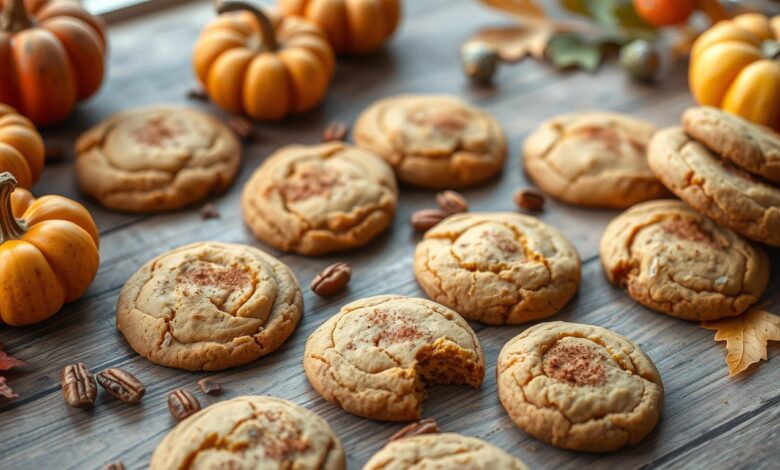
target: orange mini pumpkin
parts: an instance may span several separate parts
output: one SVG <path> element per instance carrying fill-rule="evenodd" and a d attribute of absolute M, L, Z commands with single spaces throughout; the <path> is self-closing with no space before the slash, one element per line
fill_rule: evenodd
<path fill-rule="evenodd" d="M 37 181 L 41 174 L 44 166 L 45 153 L 43 140 L 29 119 L 22 116 L 9 106 L 0 103 L 0 173 L 9 172 L 13 174 L 22 188 L 29 188 Z"/>
<path fill-rule="evenodd" d="M 280 0 L 280 8 L 286 14 L 302 16 L 318 24 L 327 32 L 328 38 L 336 52 L 341 53 L 365 54 L 377 50 L 394 32 L 399 22 L 401 8 L 399 0 Z"/>
<path fill-rule="evenodd" d="M 81 7 L 77 2 L 66 0 L 4 0 L 0 0 L 0 102 L 9 103 L 37 124 L 47 124 L 60 121 L 70 114 L 76 102 L 90 97 L 97 91 L 103 79 L 104 69 L 105 38 L 102 23 Z"/>
<path fill-rule="evenodd" d="M 290 114 L 302 113 L 319 104 L 324 97 L 334 72 L 335 60 L 333 51 L 319 26 L 302 19 L 293 17 L 270 18 L 263 11 L 247 3 L 235 1 L 218 4 L 219 17 L 205 28 L 196 44 L 194 52 L 194 67 L 197 77 L 213 101 L 222 108 L 234 113 L 242 113 L 256 119 L 267 120 L 279 120 Z"/>
<path fill-rule="evenodd" d="M 780 131 L 780 15 L 770 18 L 757 13 L 738 15 L 732 19 L 719 22 L 701 35 L 692 45 L 689 73 L 689 82 L 692 93 L 700 104 L 715 106 Z"/>
<path fill-rule="evenodd" d="M 26 190 L 21 188 L 14 190 L 17 180 L 8 172 L 0 174 L 0 322 L 12 325 L 23 325 L 39 322 L 58 312 L 64 304 L 80 297 L 92 283 L 99 266 L 99 234 L 93 219 L 84 207 L 72 200 L 57 195 L 45 196 L 37 200 Z"/>

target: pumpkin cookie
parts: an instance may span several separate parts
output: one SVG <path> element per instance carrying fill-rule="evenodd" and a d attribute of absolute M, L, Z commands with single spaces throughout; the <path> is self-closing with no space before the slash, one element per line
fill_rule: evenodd
<path fill-rule="evenodd" d="M 695 107 L 687 110 L 683 115 L 682 121 L 685 131 L 692 137 L 706 146 L 715 153 L 748 171 L 776 183 L 780 183 L 780 134 L 769 128 L 751 122 L 741 117 L 713 107 Z"/>
<path fill-rule="evenodd" d="M 751 175 L 716 157 L 705 146 L 686 135 L 681 128 L 669 128 L 660 131 L 652 138 L 648 152 L 648 161 L 653 171 L 668 188 L 688 204 L 714 220 L 749 238 L 780 247 L 780 189 L 755 179 Z"/>
<path fill-rule="evenodd" d="M 420 418 L 421 404 L 426 394 L 423 382 L 441 384 L 467 384 L 473 387 L 480 387 L 484 376 L 484 355 L 476 334 L 458 314 L 447 308 L 428 300 L 398 296 L 378 296 L 349 303 L 322 325 L 309 338 L 306 345 L 303 364 L 306 376 L 316 391 L 329 401 L 352 413 L 369 418 L 392 421 L 416 420 Z"/>
<path fill-rule="evenodd" d="M 81 135 L 76 144 L 77 157 L 75 167 L 77 178 L 82 191 L 109 208 L 132 212 L 155 212 L 177 209 L 196 202 L 212 194 L 224 191 L 232 182 L 240 165 L 241 149 L 239 141 L 225 125 L 205 113 L 189 108 L 166 106 L 155 106 L 117 113 Z"/>
<path fill-rule="evenodd" d="M 355 142 L 360 146 L 371 150 L 382 156 L 392 165 L 401 181 L 417 186 L 432 188 L 457 188 L 470 186 L 488 179 L 500 172 L 505 159 L 506 149 L 505 137 L 497 121 L 488 113 L 473 107 L 453 97 L 433 95 L 405 95 L 385 99 L 375 102 L 358 117 L 354 130 Z"/>
<path fill-rule="evenodd" d="M 292 332 L 301 317 L 303 309 L 302 295 L 296 278 L 287 266 L 264 252 L 250 246 L 212 242 L 187 245 L 163 254 L 145 264 L 127 282 L 120 293 L 116 313 L 117 328 L 122 332 L 134 350 L 151 361 L 165 366 L 189 370 L 217 370 L 248 363 L 277 349 Z"/>
<path fill-rule="evenodd" d="M 308 256 L 357 247 L 365 244 L 388 227 L 392 223 L 397 201 L 397 189 L 392 169 L 380 157 L 366 151 L 338 141 L 314 146 L 288 146 L 273 154 L 254 173 L 243 190 L 242 205 L 245 220 L 256 236 L 269 244 L 285 251 L 294 251 Z"/>
<path fill-rule="evenodd" d="M 706 321 L 740 314 L 759 299 L 768 282 L 769 264 L 766 254 L 728 229 L 714 223 L 682 202 L 675 200 L 646 202 L 631 208 L 613 220 L 607 228 L 601 241 L 600 254 L 602 265 L 609 280 L 614 284 L 626 287 L 632 298 L 649 308 L 688 320 Z"/>
<path fill-rule="evenodd" d="M 449 217 L 428 231 L 416 249 L 414 267 L 417 279 L 424 291 L 434 300 L 452 308 L 468 319 L 491 324 L 516 324 L 547 317 L 554 314 L 567 303 L 577 290 L 580 280 L 580 261 L 577 251 L 559 231 L 533 217 L 514 213 L 466 213 Z"/>
<path fill-rule="evenodd" d="M 544 192 L 569 203 L 586 206 L 609 208 L 626 208 L 636 203 L 669 195 L 667 189 L 660 183 L 647 165 L 646 149 L 650 139 L 656 129 L 652 124 L 624 115 L 606 112 L 582 112 L 558 116 L 547 121 L 526 138 L 523 145 L 523 161 L 527 173 Z"/>
<path fill-rule="evenodd" d="M 595 326 L 562 322 L 548 322 L 533 326 L 512 339 L 503 347 L 498 357 L 497 370 L 497 387 L 500 400 L 509 415 L 520 428 L 537 438 L 556 447 L 589 452 L 607 452 L 638 443 L 656 426 L 663 406 L 663 387 L 660 375 L 649 357 L 629 340 L 609 330 Z"/>
<path fill-rule="evenodd" d="M 346 469 L 345 455 L 341 442 L 326 421 L 310 411 L 288 401 L 268 396 L 243 396 L 211 405 L 179 423 L 165 437 L 154 451 L 149 470 L 190 469 L 254 469 L 339 470 Z"/>
<path fill-rule="evenodd" d="M 419 470 L 435 468 L 441 469 L 500 470 L 528 470 L 527 466 L 521 461 L 503 450 L 477 438 L 464 436 L 452 433 L 428 434 L 404 438 L 390 442 L 367 462 L 362 470 Z"/>

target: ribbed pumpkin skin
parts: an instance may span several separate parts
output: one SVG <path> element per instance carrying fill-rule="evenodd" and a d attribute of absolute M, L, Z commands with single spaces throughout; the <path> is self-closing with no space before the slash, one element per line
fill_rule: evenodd
<path fill-rule="evenodd" d="M 15 176 L 20 187 L 29 189 L 40 177 L 44 166 L 45 152 L 43 140 L 30 120 L 19 114 L 10 106 L 0 103 L 0 173 L 9 172 Z"/>
<path fill-rule="evenodd" d="M 689 75 L 689 86 L 699 104 L 715 106 L 780 131 L 780 72 L 779 47 L 774 55 L 770 53 L 780 40 L 780 15 L 770 18 L 755 12 L 738 16 L 730 20 L 721 21 L 705 32 L 694 42 L 691 52 Z"/>

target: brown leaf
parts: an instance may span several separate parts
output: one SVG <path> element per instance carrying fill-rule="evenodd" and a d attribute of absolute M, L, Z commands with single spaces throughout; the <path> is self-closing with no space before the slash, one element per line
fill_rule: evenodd
<path fill-rule="evenodd" d="M 17 367 L 25 365 L 25 362 L 14 357 L 9 355 L 3 351 L 3 347 L 0 342 L 0 370 L 8 370 L 14 367 Z"/>
<path fill-rule="evenodd" d="M 544 18 L 547 16 L 544 10 L 532 0 L 480 0 L 485 4 L 492 7 L 517 16 L 526 17 Z"/>
<path fill-rule="evenodd" d="M 477 42 L 483 44 L 496 53 L 502 61 L 510 63 L 518 62 L 528 56 L 540 59 L 544 58 L 544 53 L 550 39 L 558 29 L 554 23 L 546 22 L 538 22 L 515 26 L 492 27 L 484 28 L 469 40 L 468 43 Z"/>
<path fill-rule="evenodd" d="M 700 325 L 706 329 L 717 331 L 715 337 L 715 341 L 726 341 L 726 347 L 728 352 L 726 360 L 732 377 L 747 369 L 752 364 L 767 359 L 767 341 L 780 341 L 780 316 L 755 308 L 742 315 L 709 322 L 704 322 Z"/>
<path fill-rule="evenodd" d="M 12 389 L 7 385 L 5 377 L 0 376 L 0 397 L 10 398 L 14 398 L 18 397 L 18 394 L 14 393 Z"/>

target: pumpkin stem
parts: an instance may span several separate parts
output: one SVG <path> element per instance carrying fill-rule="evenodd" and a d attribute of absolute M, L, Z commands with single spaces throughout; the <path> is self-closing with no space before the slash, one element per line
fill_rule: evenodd
<path fill-rule="evenodd" d="M 0 30 L 15 33 L 22 30 L 27 29 L 33 26 L 33 22 L 28 14 L 23 0 L 6 0 L 2 14 L 0 17 Z"/>
<path fill-rule="evenodd" d="M 25 231 L 23 224 L 14 217 L 11 204 L 11 195 L 16 187 L 17 182 L 13 175 L 8 172 L 0 173 L 0 244 L 10 240 L 17 239 L 23 235 Z"/>
<path fill-rule="evenodd" d="M 266 14 L 259 8 L 247 2 L 236 0 L 231 0 L 227 1 L 218 1 L 216 9 L 219 14 L 236 11 L 246 11 L 251 13 L 256 19 L 259 25 L 262 37 L 262 42 L 265 49 L 271 52 L 275 52 L 279 49 L 279 45 L 276 36 L 272 22 Z"/>

